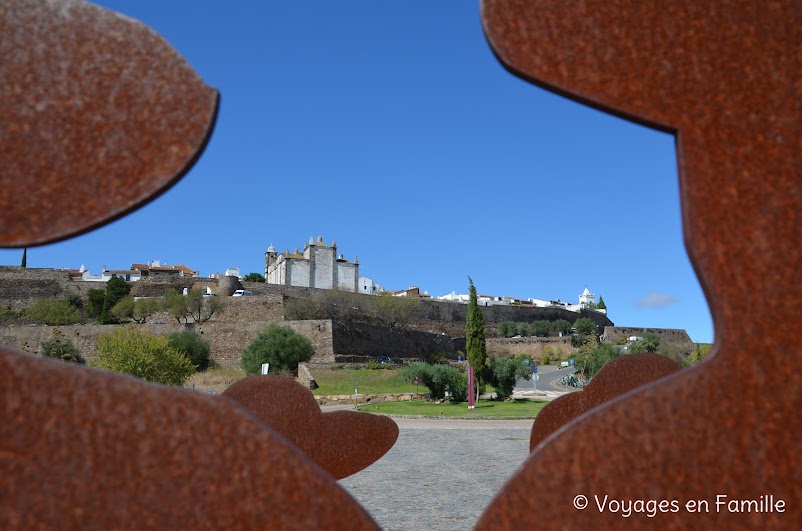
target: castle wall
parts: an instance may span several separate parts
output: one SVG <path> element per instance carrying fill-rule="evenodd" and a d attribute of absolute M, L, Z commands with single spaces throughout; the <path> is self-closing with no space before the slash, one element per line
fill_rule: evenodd
<path fill-rule="evenodd" d="M 456 350 L 460 348 L 464 349 L 464 342 L 455 341 L 449 336 L 418 331 L 392 328 L 363 323 L 346 323 L 333 321 L 333 348 L 337 362 L 354 362 L 374 360 L 379 356 L 387 356 L 394 360 L 405 359 L 425 359 L 436 352 L 444 354 L 449 359 L 457 360 Z"/>
<path fill-rule="evenodd" d="M 326 320 L 316 321 L 265 321 L 211 322 L 200 324 L 182 324 L 172 323 L 132 325 L 156 335 L 167 335 L 189 329 L 197 331 L 210 345 L 212 358 L 224 365 L 239 365 L 242 353 L 252 341 L 273 322 L 288 327 L 310 339 L 315 349 L 313 362 L 324 363 L 333 363 L 335 359 L 332 344 L 331 322 Z M 50 339 L 54 326 L 0 326 L 0 344 L 16 349 L 36 353 L 41 352 L 41 343 Z M 95 342 L 100 335 L 110 333 L 120 325 L 112 325 L 85 324 L 57 327 L 65 337 L 71 339 L 83 356 L 88 359 L 96 356 Z"/>
<path fill-rule="evenodd" d="M 627 338 L 633 336 L 643 336 L 646 334 L 652 334 L 660 337 L 660 346 L 663 347 L 669 345 L 686 355 L 694 350 L 694 343 L 688 335 L 686 331 L 682 329 L 638 328 L 640 327 L 626 327 L 606 326 L 601 340 L 614 343 L 623 338 Z"/>
<path fill-rule="evenodd" d="M 542 359 L 548 353 L 554 362 L 558 357 L 566 359 L 576 353 L 576 349 L 571 344 L 570 337 L 562 337 L 536 338 L 528 337 L 526 338 L 487 338 L 486 343 L 488 354 L 492 356 L 513 356 L 530 355 L 533 359 L 538 360 Z"/>

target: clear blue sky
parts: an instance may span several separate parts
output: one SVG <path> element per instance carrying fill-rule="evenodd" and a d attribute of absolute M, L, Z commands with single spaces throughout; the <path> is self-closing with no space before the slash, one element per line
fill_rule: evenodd
<path fill-rule="evenodd" d="M 155 259 L 197 268 L 203 276 L 237 266 L 243 273 L 264 271 L 264 253 L 271 242 L 279 250 L 301 248 L 310 236 L 335 239 L 347 259 L 359 258 L 361 272 L 391 290 L 416 285 L 434 295 L 466 291 L 470 274 L 480 293 L 576 301 L 585 286 L 606 301 L 611 319 L 619 326 L 685 328 L 695 342 L 713 341 L 711 315 L 682 243 L 674 138 L 573 103 L 514 78 L 494 58 L 481 30 L 478 2 L 461 0 L 385 2 L 233 2 L 140 0 L 99 2 L 149 25 L 169 41 L 222 96 L 218 125 L 204 154 L 186 177 L 162 197 L 123 219 L 76 239 L 28 250 L 28 267 L 88 267 L 93 274 Z M 0 251 L 0 263 L 18 266 L 22 251 Z"/>

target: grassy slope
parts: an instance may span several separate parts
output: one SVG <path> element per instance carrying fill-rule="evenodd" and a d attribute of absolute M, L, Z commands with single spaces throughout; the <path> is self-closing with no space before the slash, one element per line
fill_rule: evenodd
<path fill-rule="evenodd" d="M 361 394 L 416 393 L 416 386 L 403 381 L 400 377 L 400 371 L 379 369 L 375 370 L 365 369 L 357 369 L 355 370 L 317 370 L 313 371 L 314 378 L 319 387 L 312 392 L 316 395 L 350 395 L 354 393 L 356 387 Z M 426 387 L 417 385 L 417 391 L 426 393 Z"/>

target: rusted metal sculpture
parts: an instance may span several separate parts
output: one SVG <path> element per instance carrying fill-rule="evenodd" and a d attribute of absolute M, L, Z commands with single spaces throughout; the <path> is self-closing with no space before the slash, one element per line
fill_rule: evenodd
<path fill-rule="evenodd" d="M 187 390 L 149 384 L 137 379 L 0 349 L 0 397 L 0 529 L 330 529 L 377 529 L 367 513 L 326 473 L 282 437 L 232 401 Z"/>
<path fill-rule="evenodd" d="M 512 72 L 543 87 L 610 112 L 676 134 L 685 238 L 688 251 L 709 301 L 717 333 L 712 359 L 595 409 L 541 445 L 493 501 L 478 524 L 479 529 L 513 529 L 535 520 L 541 528 L 799 528 L 802 516 L 802 358 L 792 353 L 802 342 L 798 305 L 802 295 L 799 273 L 802 256 L 802 3 L 786 1 L 765 3 L 681 0 L 653 3 L 630 0 L 590 0 L 576 4 L 544 0 L 484 0 L 481 16 L 488 40 L 501 62 Z M 594 497 L 610 500 L 678 501 L 652 517 L 638 512 L 627 518 L 608 504 L 600 511 Z M 693 500 L 708 502 L 695 512 Z"/>
<path fill-rule="evenodd" d="M 535 419 L 530 436 L 530 452 L 549 436 L 576 418 L 598 406 L 637 388 L 671 374 L 683 368 L 676 362 L 660 354 L 633 354 L 619 357 L 605 364 L 582 391 L 564 395 L 552 401 L 541 410 Z"/>
<path fill-rule="evenodd" d="M 369 515 L 324 471 L 293 445 L 234 401 L 189 391 L 153 385 L 128 377 L 44 359 L 0 348 L 0 529 L 166 529 L 170 528 L 259 529 L 377 529 Z M 206 86 L 176 52 L 142 24 L 79 1 L 43 2 L 31 0 L 8 0 L 0 6 L 0 245 L 31 245 L 60 239 L 107 222 L 155 197 L 190 168 L 205 146 L 215 119 L 217 91 Z"/>
<path fill-rule="evenodd" d="M 207 85 L 169 44 L 145 25 L 134 23 L 129 18 L 78 0 L 42 2 L 38 0 L 0 1 L 0 220 L 0 248 L 42 244 L 79 234 L 122 216 L 158 196 L 183 176 L 202 152 L 215 124 L 219 93 Z"/>
<path fill-rule="evenodd" d="M 396 442 L 399 432 L 397 424 L 387 417 L 346 410 L 323 413 L 309 390 L 289 378 L 265 375 L 246 378 L 231 385 L 222 395 L 241 404 L 283 436 L 336 478 L 341 479 L 362 470 L 383 456 Z"/>

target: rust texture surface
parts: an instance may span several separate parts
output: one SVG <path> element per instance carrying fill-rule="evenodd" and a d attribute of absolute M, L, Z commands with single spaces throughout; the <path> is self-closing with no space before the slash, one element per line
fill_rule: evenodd
<path fill-rule="evenodd" d="M 300 451 L 233 401 L 180 389 L 147 384 L 132 377 L 105 373 L 71 364 L 24 355 L 0 348 L 0 416 L 0 529 L 327 529 L 377 529 L 373 521 L 343 489 Z"/>
<path fill-rule="evenodd" d="M 293 445 L 235 401 L 174 388 L 151 385 L 135 379 L 0 348 L 0 525 L 4 529 L 377 529 L 371 518 L 326 472 Z M 1 245 L 29 245 L 59 239 L 109 221 L 160 193 L 190 168 L 205 145 L 216 114 L 217 96 L 159 37 L 137 22 L 74 0 L 39 2 L 16 0 L 0 3 L 0 239 Z"/>
<path fill-rule="evenodd" d="M 514 73 L 537 84 L 602 109 L 676 133 L 685 244 L 710 304 L 717 334 L 712 359 L 599 407 L 541 445 L 495 498 L 478 524 L 479 529 L 518 529 L 535 520 L 541 528 L 798 528 L 802 522 L 802 359 L 797 352 L 802 341 L 798 301 L 802 299 L 802 148 L 802 5 L 798 2 L 698 2 L 691 0 L 652 3 L 633 0 L 588 0 L 579 4 L 553 1 L 485 0 L 481 17 L 489 43 L 502 63 Z M 598 510 L 596 499 L 677 501 L 677 510 L 622 517 L 621 511 Z M 738 512 L 715 504 L 720 494 L 726 501 L 763 500 L 763 511 Z M 710 511 L 693 512 L 686 507 L 689 500 L 707 500 Z M 583 511 L 574 507 L 576 495 L 589 500 Z"/>
<path fill-rule="evenodd" d="M 337 479 L 341 479 L 362 470 L 380 458 L 391 448 L 398 438 L 399 430 L 395 422 L 387 417 L 352 411 L 336 411 L 323 413 L 309 390 L 289 378 L 265 375 L 246 378 L 235 383 L 226 390 L 222 395 L 241 404 L 286 438 Z"/>
<path fill-rule="evenodd" d="M 542 441 L 574 419 L 603 403 L 607 402 L 639 387 L 680 370 L 681 366 L 677 362 L 658 354 L 633 354 L 619 357 L 604 365 L 587 386 L 581 391 L 564 395 L 552 401 L 541 410 L 535 419 L 530 436 L 530 451 L 534 450 Z"/>
<path fill-rule="evenodd" d="M 187 171 L 207 142 L 217 114 L 218 92 L 207 86 L 177 52 L 151 29 L 126 17 L 77 0 L 54 1 L 10 0 L 0 3 L 0 195 L 0 247 L 43 244 L 77 234 L 124 215 L 167 189 Z"/>

